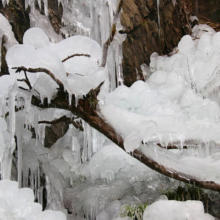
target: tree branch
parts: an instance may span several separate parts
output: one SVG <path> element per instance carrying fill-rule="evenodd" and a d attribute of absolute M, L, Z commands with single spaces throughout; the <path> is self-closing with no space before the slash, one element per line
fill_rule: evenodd
<path fill-rule="evenodd" d="M 76 57 L 74 56 L 79 56 L 92 57 L 88 54 L 74 54 L 70 56 L 69 56 L 61 61 L 64 62 L 71 58 Z"/>
<path fill-rule="evenodd" d="M 11 69 L 16 69 L 16 73 L 19 72 L 23 71 L 26 72 L 35 73 L 39 72 L 43 72 L 50 76 L 59 86 L 61 91 L 62 90 L 64 89 L 64 85 L 63 84 L 60 80 L 56 78 L 54 74 L 49 70 L 45 68 L 27 68 L 23 66 L 19 67 L 14 67 Z"/>
<path fill-rule="evenodd" d="M 99 108 L 93 108 L 90 104 L 89 96 L 88 95 L 78 101 L 78 105 L 71 104 L 69 107 L 68 100 L 68 94 L 65 94 L 65 92 L 59 92 L 57 96 L 49 105 L 45 101 L 42 105 L 40 100 L 37 101 L 37 98 L 35 97 L 32 98 L 32 104 L 45 108 L 51 107 L 55 107 L 65 109 L 71 111 L 75 115 L 82 119 L 92 127 L 99 131 L 99 132 L 103 134 L 117 145 L 123 150 L 125 151 L 123 138 L 118 134 L 115 130 L 105 119 L 97 109 Z M 133 156 L 138 160 L 143 163 L 147 166 L 156 171 L 164 175 L 186 183 L 190 183 L 203 188 L 214 190 L 220 192 L 220 184 L 216 183 L 212 181 L 203 181 L 199 180 L 194 177 L 189 176 L 185 173 L 179 173 L 174 170 L 167 168 L 145 155 L 138 149 L 133 152 Z M 90 93 L 98 93 L 101 86 L 100 84 L 99 89 L 90 90 Z"/>
<path fill-rule="evenodd" d="M 50 125 L 55 124 L 62 122 L 65 122 L 67 124 L 73 124 L 75 128 L 80 130 L 83 131 L 84 131 L 83 127 L 82 126 L 79 122 L 75 122 L 74 119 L 72 119 L 66 116 L 63 116 L 58 119 L 56 119 L 52 121 L 39 121 L 38 124 L 52 124 Z"/>
<path fill-rule="evenodd" d="M 26 71 L 24 71 L 25 76 L 27 85 L 28 85 L 30 90 L 32 89 L 31 83 L 30 82 L 27 76 Z"/>
<path fill-rule="evenodd" d="M 32 88 L 32 87 L 29 82 L 29 80 L 25 79 L 17 79 L 17 81 L 21 82 L 25 82 L 29 88 L 30 91 Z"/>

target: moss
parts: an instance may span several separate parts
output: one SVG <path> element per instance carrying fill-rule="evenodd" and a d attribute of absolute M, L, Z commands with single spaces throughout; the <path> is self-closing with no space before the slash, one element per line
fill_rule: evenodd
<path fill-rule="evenodd" d="M 210 200 L 207 193 L 205 193 L 203 189 L 199 187 L 190 184 L 186 184 L 183 186 L 179 186 L 175 188 L 169 188 L 165 190 L 161 189 L 160 188 L 160 193 L 167 196 L 168 200 L 175 200 L 180 201 L 195 200 L 200 201 L 203 203 L 205 211 L 208 212 L 208 209 Z"/>
<path fill-rule="evenodd" d="M 120 213 L 120 217 L 126 217 L 126 216 L 131 218 L 133 220 L 141 220 L 143 219 L 143 215 L 145 210 L 148 205 L 147 203 L 143 204 L 136 204 L 128 205 L 126 204 L 121 207 Z"/>

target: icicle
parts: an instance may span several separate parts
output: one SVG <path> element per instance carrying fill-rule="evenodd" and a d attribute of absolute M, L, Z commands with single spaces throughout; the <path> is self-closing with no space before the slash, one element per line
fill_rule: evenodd
<path fill-rule="evenodd" d="M 176 0 L 172 0 L 172 2 L 175 8 L 176 2 Z"/>
<path fill-rule="evenodd" d="M 206 143 L 204 144 L 205 146 L 205 156 L 208 157 L 209 155 L 209 141 L 208 140 L 204 142 Z"/>
<path fill-rule="evenodd" d="M 88 157 L 88 149 L 87 134 L 87 129 L 86 122 L 83 122 L 84 134 L 84 143 L 82 155 L 82 162 L 85 163 L 87 161 Z"/>
<path fill-rule="evenodd" d="M 159 38 L 160 36 L 160 0 L 157 0 L 157 6 L 158 20 L 158 24 L 159 34 Z"/>
<path fill-rule="evenodd" d="M 78 98 L 79 100 L 78 94 L 75 94 L 75 104 L 76 108 L 78 104 Z"/>
<path fill-rule="evenodd" d="M 69 93 L 69 106 L 71 106 L 72 100 L 72 94 Z"/>
<path fill-rule="evenodd" d="M 13 87 L 9 93 L 10 93 L 9 104 L 9 128 L 11 137 L 11 141 L 12 147 L 15 143 L 14 137 L 15 133 L 15 108 L 16 102 L 15 100 L 16 96 L 17 84 L 15 83 Z"/>
<path fill-rule="evenodd" d="M 96 151 L 97 153 L 98 147 L 99 149 L 98 144 L 98 132 L 94 129 L 92 127 L 92 145 L 94 154 Z"/>
<path fill-rule="evenodd" d="M 5 7 L 5 3 L 6 5 L 5 0 L 2 0 L 2 4 L 4 8 Z"/>
<path fill-rule="evenodd" d="M 49 15 L 48 10 L 48 0 L 43 0 L 44 4 L 44 12 L 47 17 Z"/>
<path fill-rule="evenodd" d="M 37 194 L 37 200 L 42 206 L 43 202 L 42 196 L 41 183 L 40 185 L 41 181 L 40 168 L 38 165 L 37 172 L 37 176 L 38 174 L 37 179 L 38 186 L 37 189 L 38 187 Z"/>
<path fill-rule="evenodd" d="M 24 111 L 21 111 L 17 113 L 16 122 L 16 133 L 17 141 L 18 157 L 18 163 L 17 167 L 18 171 L 18 179 L 19 187 L 23 186 L 22 185 L 22 164 L 23 158 L 22 160 L 23 155 L 22 151 L 23 153 L 22 146 L 23 148 L 22 139 L 22 135 L 24 127 L 25 117 Z"/>
<path fill-rule="evenodd" d="M 44 145 L 45 133 L 45 129 L 46 125 L 44 124 L 40 124 L 42 125 L 38 125 L 38 130 L 39 140 L 42 144 L 43 145 Z"/>
<path fill-rule="evenodd" d="M 39 140 L 38 129 L 38 124 L 39 118 L 37 117 L 39 117 L 35 112 L 34 117 L 34 127 L 36 136 L 36 140 Z M 34 108 L 34 110 L 35 110 L 35 109 Z"/>
<path fill-rule="evenodd" d="M 0 52 L 1 50 L 2 52 L 1 46 L 2 48 L 2 37 L 0 35 Z M 0 69 L 1 67 L 1 52 L 0 53 Z"/>
<path fill-rule="evenodd" d="M 92 156 L 93 152 L 92 145 L 91 132 L 91 128 L 89 124 L 86 124 L 87 128 L 87 136 L 88 150 L 88 159 L 90 160 Z"/>
<path fill-rule="evenodd" d="M 114 91 L 116 87 L 115 81 L 116 83 L 115 74 L 115 70 L 116 66 L 115 61 L 115 52 L 112 45 L 110 45 L 108 51 L 107 66 L 109 73 L 110 89 L 110 91 Z"/>
<path fill-rule="evenodd" d="M 41 0 L 38 0 L 38 4 L 40 9 L 41 9 Z"/>
<path fill-rule="evenodd" d="M 74 162 L 78 163 L 76 164 L 81 164 L 81 159 L 80 146 L 78 141 L 78 137 L 74 137 L 73 144 L 74 142 Z"/>

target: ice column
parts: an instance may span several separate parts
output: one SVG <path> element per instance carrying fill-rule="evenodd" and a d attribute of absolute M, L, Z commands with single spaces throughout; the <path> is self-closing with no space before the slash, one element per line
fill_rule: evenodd
<path fill-rule="evenodd" d="M 78 34 L 89 36 L 93 39 L 97 41 L 102 47 L 108 39 L 111 32 L 112 24 L 116 23 L 117 34 L 114 39 L 109 48 L 107 60 L 107 67 L 109 71 L 109 78 L 111 89 L 112 91 L 119 85 L 123 83 L 122 64 L 122 42 L 125 40 L 126 36 L 125 34 L 119 34 L 119 30 L 123 28 L 120 22 L 120 14 L 117 14 L 117 10 L 119 2 L 119 0 L 109 0 L 105 1 L 101 0 L 75 0 L 68 3 L 60 0 L 63 6 L 64 10 L 63 21 L 66 25 L 66 27 L 62 28 L 63 33 L 68 36 L 67 31 L 70 35 L 79 33 Z M 72 13 L 69 12 L 72 11 Z"/>
<path fill-rule="evenodd" d="M 91 127 L 90 125 L 85 122 L 83 122 L 84 134 L 84 139 L 82 157 L 82 162 L 84 163 L 89 160 L 90 160 L 94 153 L 98 151 L 103 145 L 106 139 L 103 135 L 96 130 Z"/>
<path fill-rule="evenodd" d="M 44 12 L 47 17 L 48 15 L 48 0 L 44 0 L 43 3 L 44 1 Z"/>
<path fill-rule="evenodd" d="M 158 24 L 159 34 L 159 38 L 160 36 L 160 0 L 157 0 L 157 6 L 158 20 Z"/>

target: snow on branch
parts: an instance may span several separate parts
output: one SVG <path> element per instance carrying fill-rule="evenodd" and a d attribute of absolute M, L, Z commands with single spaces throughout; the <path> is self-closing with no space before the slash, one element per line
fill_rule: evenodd
<path fill-rule="evenodd" d="M 158 172 L 164 175 L 177 180 L 187 183 L 193 184 L 200 187 L 220 192 L 220 184 L 216 183 L 213 181 L 206 181 L 200 180 L 196 178 L 185 173 L 176 172 L 176 171 L 166 167 L 162 165 L 154 160 L 150 158 L 144 154 L 139 150 L 135 150 L 133 153 L 134 157 L 149 167 Z"/>
<path fill-rule="evenodd" d="M 33 96 L 32 100 L 32 104 L 39 107 L 44 108 L 48 108 L 53 107 L 65 109 L 71 111 L 75 115 L 82 119 L 91 126 L 107 137 L 122 149 L 125 151 L 124 144 L 124 140 L 120 134 L 116 132 L 115 128 L 109 123 L 98 109 L 100 108 L 93 108 L 90 104 L 89 96 L 88 95 L 78 101 L 78 106 L 73 105 L 69 106 L 68 101 L 66 98 L 67 94 L 61 90 L 60 93 L 48 106 L 48 103 L 44 103 L 42 104 L 40 100 Z M 172 168 L 168 168 L 163 164 L 155 159 L 142 152 L 142 149 L 136 149 L 132 154 L 135 158 L 147 166 L 156 171 L 164 175 L 169 177 L 186 183 L 190 183 L 203 188 L 214 190 L 220 192 L 220 184 L 213 181 L 204 180 L 181 171 L 177 171 Z M 54 123 L 58 121 L 69 120 L 66 116 L 62 118 L 49 123 Z M 101 85 L 96 89 L 89 92 L 91 93 L 98 93 L 100 89 Z M 42 121 L 39 123 L 46 123 L 46 121 Z"/>

